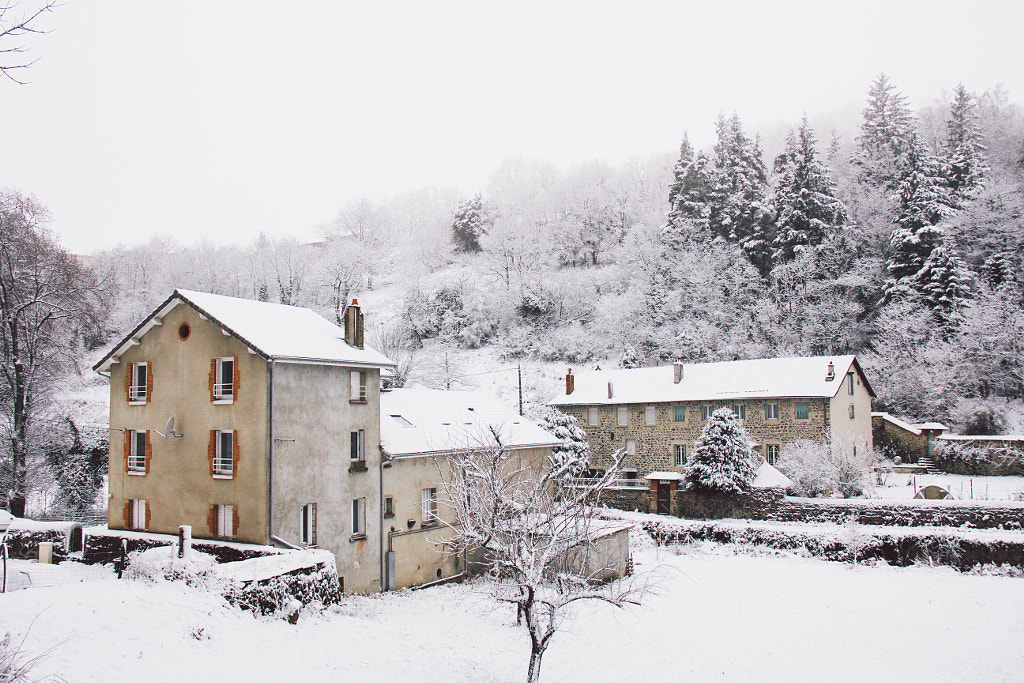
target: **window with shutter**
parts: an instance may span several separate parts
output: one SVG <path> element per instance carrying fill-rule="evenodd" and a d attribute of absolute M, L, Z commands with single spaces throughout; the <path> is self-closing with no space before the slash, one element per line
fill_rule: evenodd
<path fill-rule="evenodd" d="M 147 448 L 148 442 L 148 432 L 143 431 L 129 430 L 128 473 L 132 475 L 143 475 L 147 474 L 148 454 Z"/>
<path fill-rule="evenodd" d="M 128 369 L 129 374 L 128 383 L 128 400 L 131 405 L 143 405 L 147 403 L 152 389 L 152 383 L 149 365 L 147 362 L 137 362 L 130 365 Z"/>
<path fill-rule="evenodd" d="M 355 462 L 365 462 L 365 430 L 352 430 L 350 433 L 350 459 Z"/>
<path fill-rule="evenodd" d="M 809 419 L 809 402 L 803 401 L 797 401 L 795 404 L 795 418 L 800 420 L 804 420 Z"/>
<path fill-rule="evenodd" d="M 311 503 L 300 506 L 300 544 L 305 545 L 316 545 L 317 542 L 316 537 L 316 503 Z"/>
<path fill-rule="evenodd" d="M 685 422 L 686 410 L 685 406 L 674 406 L 673 413 L 673 421 L 678 422 Z"/>
<path fill-rule="evenodd" d="M 778 419 L 779 415 L 778 410 L 778 403 L 765 403 L 765 419 Z"/>
<path fill-rule="evenodd" d="M 628 426 L 628 411 L 627 407 L 623 406 L 617 409 L 617 426 Z"/>
<path fill-rule="evenodd" d="M 645 425 L 656 425 L 656 406 L 646 406 L 644 414 L 645 418 Z"/>
<path fill-rule="evenodd" d="M 213 359 L 213 375 L 212 396 L 215 403 L 220 404 L 229 404 L 234 402 L 236 393 L 235 381 L 236 377 L 236 357 L 224 357 Z"/>
<path fill-rule="evenodd" d="M 220 504 L 213 506 L 214 522 L 214 534 L 219 537 L 226 538 L 234 537 L 237 529 L 237 514 L 234 505 L 229 505 Z"/>
<path fill-rule="evenodd" d="M 212 473 L 215 478 L 230 478 L 234 476 L 236 463 L 235 432 L 224 430 L 214 430 L 213 435 L 214 452 L 212 462 Z"/>
<path fill-rule="evenodd" d="M 355 538 L 365 538 L 365 498 L 352 499 L 352 536 Z"/>
<path fill-rule="evenodd" d="M 367 398 L 366 371 L 361 371 L 353 370 L 350 374 L 351 389 L 350 394 L 350 402 L 365 403 Z"/>
<path fill-rule="evenodd" d="M 597 426 L 599 423 L 599 410 L 597 406 L 592 406 L 588 408 L 588 426 Z"/>

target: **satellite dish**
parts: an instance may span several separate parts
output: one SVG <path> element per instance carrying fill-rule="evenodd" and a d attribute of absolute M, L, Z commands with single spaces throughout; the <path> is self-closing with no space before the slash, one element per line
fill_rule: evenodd
<path fill-rule="evenodd" d="M 164 432 L 160 432 L 159 430 L 154 430 L 158 434 L 165 439 L 170 436 L 181 439 L 183 438 L 183 434 L 176 433 L 174 430 L 174 417 L 170 416 L 167 421 Z"/>

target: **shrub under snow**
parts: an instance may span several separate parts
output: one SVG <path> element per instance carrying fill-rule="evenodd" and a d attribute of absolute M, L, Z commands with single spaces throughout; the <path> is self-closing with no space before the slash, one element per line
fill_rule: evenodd
<path fill-rule="evenodd" d="M 794 495 L 809 497 L 839 495 L 845 498 L 862 495 L 870 485 L 869 469 L 875 463 L 875 455 L 863 441 L 858 441 L 851 435 L 842 434 L 826 443 L 808 440 L 802 440 L 783 446 L 778 469 L 794 482 L 790 490 Z"/>

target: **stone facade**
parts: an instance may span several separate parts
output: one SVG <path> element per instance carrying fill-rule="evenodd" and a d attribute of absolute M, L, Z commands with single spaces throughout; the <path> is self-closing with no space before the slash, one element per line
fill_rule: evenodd
<path fill-rule="evenodd" d="M 585 405 L 558 406 L 560 410 L 576 417 L 579 426 L 586 431 L 591 451 L 591 467 L 602 470 L 611 464 L 613 453 L 618 449 L 627 447 L 627 440 L 635 440 L 635 455 L 628 455 L 622 466 L 635 468 L 638 477 L 642 478 L 652 471 L 672 471 L 682 473 L 683 467 L 674 464 L 674 445 L 684 445 L 689 457 L 706 423 L 701 415 L 723 407 L 739 406 L 745 414 L 743 422 L 749 438 L 756 444 L 755 450 L 764 458 L 769 445 L 779 446 L 779 451 L 786 444 L 802 439 L 821 440 L 832 431 L 830 398 L 814 398 L 744 399 L 717 401 L 589 406 Z M 807 402 L 809 414 L 805 420 L 796 418 L 798 402 Z M 776 404 L 778 417 L 767 418 L 766 404 Z M 647 407 L 654 408 L 654 424 L 646 424 Z M 591 409 L 597 409 L 598 425 L 589 424 Z M 626 410 L 626 425 L 619 424 L 620 407 Z M 683 408 L 683 420 L 676 421 L 676 407 Z"/>

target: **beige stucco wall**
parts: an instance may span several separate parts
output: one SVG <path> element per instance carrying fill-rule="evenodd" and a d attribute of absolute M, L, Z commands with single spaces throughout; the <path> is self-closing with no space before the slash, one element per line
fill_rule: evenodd
<path fill-rule="evenodd" d="M 421 502 L 421 490 L 427 488 L 437 488 L 438 514 L 444 522 L 455 523 L 454 513 L 444 503 L 446 493 L 441 482 L 447 475 L 447 462 L 444 455 L 434 456 L 407 456 L 395 458 L 390 466 L 384 469 L 384 496 L 393 498 L 394 517 L 384 517 L 385 551 L 395 551 L 396 588 L 410 587 L 453 576 L 465 570 L 464 558 L 450 553 L 444 543 L 452 533 L 442 524 L 424 526 Z M 550 447 L 513 450 L 509 465 L 518 468 L 529 465 L 540 466 L 546 463 L 551 453 Z"/>
<path fill-rule="evenodd" d="M 380 493 L 379 369 L 366 369 L 367 398 L 365 403 L 350 403 L 350 372 L 355 368 L 324 365 L 279 363 L 273 365 L 273 534 L 293 545 L 299 545 L 300 507 L 309 503 L 317 504 L 317 546 L 333 552 L 346 591 L 366 593 L 380 590 L 380 515 L 377 504 Z M 352 467 L 350 455 L 350 431 L 365 429 L 365 472 Z M 352 534 L 352 500 L 366 498 L 365 536 L 361 538 Z"/>
<path fill-rule="evenodd" d="M 833 439 L 841 439 L 844 432 L 853 436 L 856 442 L 865 444 L 869 452 L 873 447 L 873 436 L 871 412 L 871 398 L 864 381 L 858 372 L 851 368 L 854 375 L 854 394 L 850 395 L 848 389 L 848 378 L 843 378 L 843 382 L 838 393 L 830 400 L 832 417 L 831 424 L 831 434 Z M 849 418 L 849 405 L 854 405 L 854 419 Z"/>
<path fill-rule="evenodd" d="M 126 499 L 144 499 L 149 501 L 151 516 L 149 531 L 175 534 L 180 524 L 192 525 L 194 537 L 209 537 L 208 514 L 210 504 L 236 505 L 239 523 L 237 540 L 255 543 L 266 543 L 266 415 L 267 401 L 265 360 L 248 352 L 245 346 L 181 303 L 140 339 L 140 344 L 127 350 L 110 369 L 110 460 L 108 525 L 114 529 L 124 528 L 123 506 Z M 209 472 L 208 447 L 211 429 L 238 430 L 239 468 L 232 479 L 214 479 Z M 211 358 L 237 356 L 240 376 L 235 402 L 229 405 L 212 404 L 208 385 Z M 143 476 L 125 473 L 124 430 L 150 430 L 151 454 L 149 471 Z M 142 406 L 129 406 L 125 392 L 125 375 L 132 362 L 149 362 L 154 382 L 149 404 Z M 183 439 L 159 437 L 154 430 L 164 430 L 168 417 L 175 417 L 174 430 L 185 435 Z M 189 323 L 192 332 L 185 342 L 178 338 L 180 324 Z"/>

